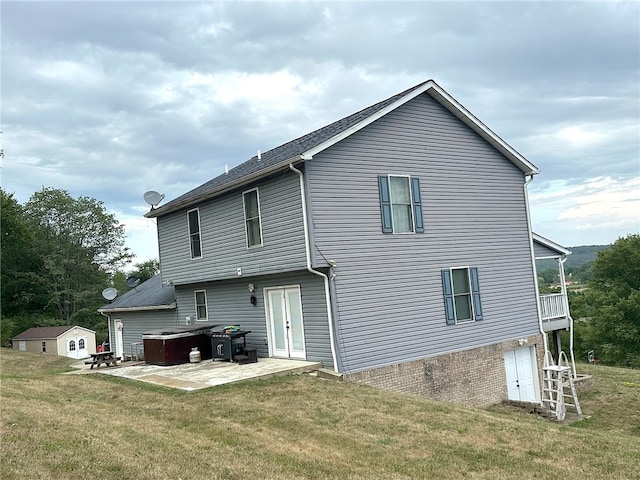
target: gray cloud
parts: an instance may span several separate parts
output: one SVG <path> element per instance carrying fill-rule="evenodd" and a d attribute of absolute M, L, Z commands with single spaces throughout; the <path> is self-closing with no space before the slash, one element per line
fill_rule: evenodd
<path fill-rule="evenodd" d="M 129 2 L 2 2 L 2 76 L 3 186 L 23 201 L 44 185 L 68 189 L 75 195 L 92 195 L 124 215 L 139 215 L 142 191 L 154 188 L 174 197 L 254 155 L 257 149 L 266 150 L 432 77 L 472 112 L 544 172 L 531 188 L 540 192 L 561 180 L 570 187 L 600 176 L 626 180 L 640 176 L 640 11 L 637 3 L 613 2 L 468 2 L 217 2 L 213 3 Z"/>

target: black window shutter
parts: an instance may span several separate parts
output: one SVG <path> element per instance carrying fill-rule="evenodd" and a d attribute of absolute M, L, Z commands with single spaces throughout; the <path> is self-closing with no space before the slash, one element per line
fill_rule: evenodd
<path fill-rule="evenodd" d="M 392 218 L 389 187 L 388 182 L 388 178 L 385 176 L 378 176 L 380 207 L 381 211 L 382 229 L 382 233 L 393 233 Z"/>
<path fill-rule="evenodd" d="M 415 227 L 415 233 L 424 233 L 423 211 L 422 206 L 421 198 L 420 185 L 419 178 L 415 177 L 411 177 L 412 197 L 413 208 Z"/>
<path fill-rule="evenodd" d="M 452 289 L 451 285 L 450 270 L 448 269 L 443 269 L 441 272 L 443 288 L 444 301 L 445 307 L 446 321 L 447 325 L 454 325 L 455 321 L 454 302 Z"/>
<path fill-rule="evenodd" d="M 471 284 L 473 303 L 474 312 L 475 316 L 475 320 L 483 320 L 482 306 L 481 304 L 479 283 L 478 276 L 478 271 L 477 267 L 471 267 L 470 270 Z"/>

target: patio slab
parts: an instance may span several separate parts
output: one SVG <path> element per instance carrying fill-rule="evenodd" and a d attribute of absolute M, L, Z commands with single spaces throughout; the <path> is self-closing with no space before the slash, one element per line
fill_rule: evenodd
<path fill-rule="evenodd" d="M 241 364 L 218 360 L 205 360 L 199 363 L 190 363 L 169 366 L 149 365 L 143 363 L 121 364 L 115 367 L 110 367 L 91 370 L 85 367 L 80 371 L 70 373 L 96 373 L 122 377 L 168 387 L 189 391 L 199 390 L 219 385 L 278 375 L 283 375 L 316 371 L 322 367 L 320 363 L 298 360 L 267 358 L 259 358 L 257 363 Z"/>

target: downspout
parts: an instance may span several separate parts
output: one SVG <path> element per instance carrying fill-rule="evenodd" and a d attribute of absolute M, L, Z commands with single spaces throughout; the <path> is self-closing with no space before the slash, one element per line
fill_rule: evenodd
<path fill-rule="evenodd" d="M 311 263 L 311 255 L 307 215 L 306 194 L 303 173 L 291 164 L 289 164 L 289 169 L 298 175 L 300 182 L 301 202 L 302 206 L 303 224 L 305 240 L 306 260 L 306 267 L 309 272 L 323 278 L 325 293 L 326 306 L 328 318 L 328 323 L 330 339 L 330 344 L 333 363 L 335 372 L 340 374 L 338 367 L 335 349 L 333 317 L 329 286 L 329 279 L 327 275 L 319 271 L 313 269 Z"/>
<path fill-rule="evenodd" d="M 111 314 L 106 314 L 100 310 L 99 309 L 99 313 L 107 318 L 107 328 L 109 341 L 110 349 L 111 347 Z"/>
<path fill-rule="evenodd" d="M 525 202 L 525 207 L 526 213 L 531 257 L 533 270 L 535 291 L 536 295 L 536 305 L 538 318 L 539 328 L 543 336 L 543 341 L 545 360 L 548 352 L 548 344 L 546 332 L 544 331 L 543 324 L 540 301 L 540 295 L 538 283 L 537 271 L 535 259 L 535 255 L 533 237 L 531 223 L 529 204 L 528 191 L 527 187 L 534 179 L 533 175 L 530 175 L 528 179 L 524 182 L 523 187 Z"/>
<path fill-rule="evenodd" d="M 566 314 L 569 320 L 570 334 L 570 354 L 572 366 L 573 375 L 574 379 L 577 378 L 577 374 L 575 365 L 574 346 L 574 341 L 573 320 L 571 316 L 569 307 L 568 298 L 568 293 L 566 288 L 565 277 L 564 264 L 568 258 L 565 256 L 559 260 L 560 264 L 561 284 L 561 290 L 563 294 L 563 301 Z"/>

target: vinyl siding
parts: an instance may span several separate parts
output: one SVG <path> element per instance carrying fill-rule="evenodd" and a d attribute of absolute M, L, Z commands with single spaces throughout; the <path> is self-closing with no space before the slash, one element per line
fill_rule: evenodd
<path fill-rule="evenodd" d="M 158 236 L 163 281 L 171 281 L 176 285 L 218 280 L 237 277 L 237 269 L 241 267 L 243 276 L 276 273 L 303 268 L 306 264 L 302 211 L 298 176 L 286 169 L 271 178 L 199 205 L 202 257 L 198 259 L 191 259 L 186 214 L 187 209 L 158 218 Z M 259 190 L 263 242 L 262 246 L 247 248 L 246 241 L 242 193 L 256 186 Z"/>
<path fill-rule="evenodd" d="M 206 290 L 208 317 L 207 323 L 212 323 L 223 326 L 229 324 L 239 324 L 242 329 L 252 331 L 247 336 L 247 345 L 256 348 L 259 357 L 267 357 L 269 353 L 267 341 L 267 322 L 264 289 L 285 286 L 300 286 L 302 301 L 305 342 L 307 360 L 321 362 L 327 368 L 333 368 L 323 279 L 306 271 L 274 275 L 237 278 L 229 280 L 204 283 L 176 288 L 178 315 L 182 322 L 186 316 L 195 316 L 194 290 Z M 255 294 L 257 302 L 255 306 L 250 303 L 250 293 L 247 287 L 250 282 L 256 286 Z"/>
<path fill-rule="evenodd" d="M 425 93 L 317 156 L 307 164 L 308 189 L 313 202 L 314 249 L 323 253 L 314 257 L 319 267 L 325 258 L 337 261 L 336 294 L 339 304 L 337 333 L 344 370 L 348 373 L 490 344 L 538 332 L 536 305 L 523 186 L 524 178 L 520 170 Z M 420 179 L 425 234 L 382 234 L 377 175 L 409 175 Z M 457 266 L 478 266 L 484 320 L 452 326 L 446 325 L 440 269 Z"/>
<path fill-rule="evenodd" d="M 561 254 L 547 247 L 536 242 L 534 242 L 534 254 L 535 258 L 556 258 L 561 257 Z"/>
<path fill-rule="evenodd" d="M 142 342 L 142 335 L 147 332 L 158 329 L 184 326 L 184 320 L 180 326 L 176 309 L 170 310 L 157 310 L 130 312 L 116 312 L 110 314 L 111 321 L 109 322 L 110 332 L 111 349 L 115 352 L 115 334 L 113 331 L 113 320 L 120 319 L 123 325 L 122 333 L 123 341 L 123 356 L 131 355 L 131 344 L 137 342 Z"/>

